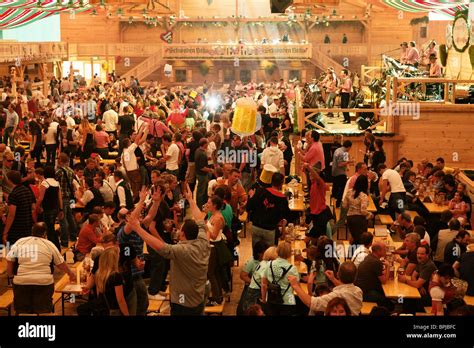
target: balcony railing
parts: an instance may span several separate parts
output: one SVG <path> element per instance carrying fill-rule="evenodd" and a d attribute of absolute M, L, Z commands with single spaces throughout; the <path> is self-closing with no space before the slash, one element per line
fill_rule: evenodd
<path fill-rule="evenodd" d="M 60 59 L 67 58 L 68 54 L 68 47 L 67 43 L 60 42 L 38 43 L 27 43 L 0 41 L 0 62 L 6 63 L 10 62 L 14 62 L 18 60 L 27 62 L 31 61 L 53 59 Z"/>

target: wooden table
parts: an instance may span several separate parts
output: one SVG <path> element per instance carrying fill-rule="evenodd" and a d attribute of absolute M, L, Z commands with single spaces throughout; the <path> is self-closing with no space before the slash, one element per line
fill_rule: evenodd
<path fill-rule="evenodd" d="M 369 197 L 369 203 L 368 208 L 367 210 L 372 213 L 376 213 L 377 211 L 377 209 L 373 200 L 371 196 L 372 195 L 367 196 Z"/>
<path fill-rule="evenodd" d="M 467 304 L 473 306 L 474 306 L 474 296 L 466 296 L 465 295 L 464 300 L 466 303 Z"/>
<path fill-rule="evenodd" d="M 284 185 L 282 189 L 284 193 L 287 189 L 293 194 L 293 198 L 289 200 L 289 207 L 291 211 L 293 211 L 304 212 L 305 208 L 304 196 L 303 185 L 299 182 L 298 185 Z M 297 190 L 298 194 L 298 198 L 295 198 L 295 189 Z"/>
<path fill-rule="evenodd" d="M 420 299 L 421 296 L 417 288 L 410 286 L 405 283 L 398 282 L 398 278 L 397 271 L 398 267 L 395 267 L 395 280 L 389 279 L 386 284 L 382 284 L 383 289 L 386 297 L 389 298 L 394 298 Z"/>
<path fill-rule="evenodd" d="M 61 293 L 61 299 L 62 313 L 64 316 L 65 306 L 65 301 L 68 300 L 72 302 L 70 303 L 75 303 L 76 296 L 80 296 L 82 292 L 82 286 L 85 285 L 80 282 L 80 279 L 76 279 L 76 283 L 70 283 L 68 275 L 66 274 L 61 279 L 55 286 L 55 292 Z M 83 271 L 82 262 L 79 262 L 72 266 L 71 269 L 76 274 L 76 278 L 79 273 Z"/>
<path fill-rule="evenodd" d="M 431 214 L 441 214 L 443 211 L 448 210 L 449 210 L 449 206 L 447 205 L 439 205 L 435 203 L 427 203 L 423 202 L 423 204 L 429 212 Z"/>
<path fill-rule="evenodd" d="M 302 254 L 301 255 L 304 259 L 306 256 L 306 252 L 305 250 L 307 246 L 304 240 L 296 240 L 291 243 L 292 245 L 292 249 L 293 251 L 297 249 L 301 250 Z M 294 255 L 292 255 L 291 258 L 291 264 L 295 265 L 295 266 L 300 274 L 307 274 L 308 272 L 307 265 L 303 262 L 295 263 Z M 302 233 L 299 231 L 297 231 L 297 235 Z"/>

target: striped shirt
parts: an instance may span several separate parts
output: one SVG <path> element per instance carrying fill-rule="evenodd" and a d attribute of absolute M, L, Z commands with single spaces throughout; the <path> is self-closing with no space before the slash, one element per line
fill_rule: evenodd
<path fill-rule="evenodd" d="M 28 188 L 23 185 L 18 185 L 13 189 L 8 198 L 8 205 L 15 206 L 16 208 L 15 216 L 8 235 L 8 241 L 12 243 L 21 238 L 26 237 L 31 235 L 32 225 L 33 225 L 32 210 L 32 204 L 36 202 L 33 192 Z"/>

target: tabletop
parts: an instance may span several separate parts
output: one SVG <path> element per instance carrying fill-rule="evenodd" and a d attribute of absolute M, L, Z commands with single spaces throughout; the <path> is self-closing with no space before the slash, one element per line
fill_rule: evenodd
<path fill-rule="evenodd" d="M 305 250 L 307 247 L 305 241 L 300 239 L 296 239 L 291 243 L 293 251 L 298 249 L 301 251 L 301 255 L 304 259 L 307 255 Z M 295 265 L 298 270 L 299 274 L 307 274 L 308 272 L 307 266 L 304 262 L 300 261 L 301 262 L 295 262 L 294 255 L 292 254 L 290 263 L 291 262 L 294 266 Z M 304 236 L 304 231 L 300 230 L 294 230 L 296 231 L 296 235 Z"/>
<path fill-rule="evenodd" d="M 367 196 L 369 197 L 369 203 L 368 208 L 367 210 L 372 213 L 376 213 L 377 211 L 377 209 L 373 200 L 371 196 L 372 195 Z"/>
<path fill-rule="evenodd" d="M 287 188 L 293 195 L 292 199 L 289 200 L 289 207 L 291 211 L 296 211 L 303 212 L 305 209 L 304 195 L 303 186 L 300 182 L 296 185 L 283 185 L 283 189 L 282 187 L 283 192 L 285 192 Z M 296 192 L 298 196 L 296 199 L 296 194 Z"/>
<path fill-rule="evenodd" d="M 448 210 L 449 210 L 449 206 L 447 205 L 439 205 L 435 203 L 431 203 L 423 202 L 423 204 L 429 212 L 431 214 L 441 214 L 443 211 Z"/>
<path fill-rule="evenodd" d="M 417 299 L 422 298 L 417 288 L 410 286 L 405 283 L 398 282 L 397 268 L 396 266 L 395 273 L 395 279 L 388 280 L 386 284 L 382 284 L 383 289 L 386 297 L 389 298 L 403 299 L 404 298 Z"/>
<path fill-rule="evenodd" d="M 466 303 L 467 304 L 471 306 L 474 306 L 474 296 L 466 296 L 465 295 L 464 300 Z"/>

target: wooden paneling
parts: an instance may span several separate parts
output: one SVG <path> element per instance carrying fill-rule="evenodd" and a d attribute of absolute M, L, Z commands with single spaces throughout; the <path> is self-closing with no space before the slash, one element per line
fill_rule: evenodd
<path fill-rule="evenodd" d="M 443 157 L 448 166 L 459 167 L 472 167 L 474 160 L 474 147 L 471 140 L 474 133 L 474 124 L 472 121 L 472 117 L 468 111 L 464 114 L 444 112 L 427 112 L 422 110 L 420 119 L 416 120 L 408 117 L 401 117 L 399 120 L 399 126 L 400 134 L 404 136 L 404 141 L 400 144 L 399 153 L 400 157 L 404 156 L 411 159 L 416 163 L 426 158 L 433 163 L 437 157 Z M 453 160 L 457 155 L 459 162 Z"/>
<path fill-rule="evenodd" d="M 63 41 L 75 43 L 115 43 L 120 42 L 119 23 L 117 19 L 107 19 L 103 13 L 93 18 L 88 12 L 76 16 L 74 20 L 70 19 L 68 14 L 61 14 L 60 20 L 61 26 L 61 40 Z"/>

